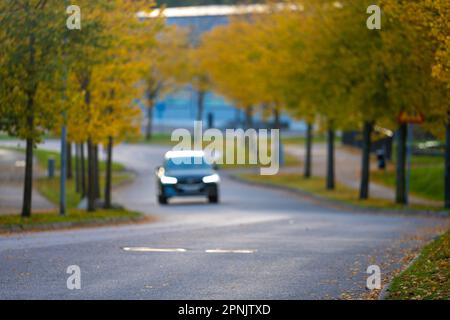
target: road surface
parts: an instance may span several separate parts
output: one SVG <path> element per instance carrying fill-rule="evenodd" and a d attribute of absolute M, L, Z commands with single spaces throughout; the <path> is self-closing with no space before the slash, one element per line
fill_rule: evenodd
<path fill-rule="evenodd" d="M 123 163 L 138 176 L 134 182 L 115 191 L 114 198 L 128 208 L 159 216 L 158 223 L 27 234 L 0 237 L 0 299 L 270 299 L 322 299 L 357 298 L 366 293 L 367 266 L 374 264 L 381 266 L 382 278 L 399 266 L 400 258 L 410 250 L 414 250 L 434 235 L 434 228 L 448 222 L 442 219 L 347 212 L 329 208 L 290 193 L 235 182 L 222 173 L 222 202 L 218 205 L 211 205 L 200 199 L 178 201 L 168 206 L 162 207 L 156 204 L 153 170 L 161 161 L 166 147 L 138 145 L 121 145 L 115 149 L 115 160 Z M 70 275 L 65 272 L 71 264 L 81 268 L 81 290 L 67 290 L 66 282 Z M 50 142 L 43 147 L 57 150 L 58 143 Z M 153 249 L 171 249 L 158 253 Z"/>

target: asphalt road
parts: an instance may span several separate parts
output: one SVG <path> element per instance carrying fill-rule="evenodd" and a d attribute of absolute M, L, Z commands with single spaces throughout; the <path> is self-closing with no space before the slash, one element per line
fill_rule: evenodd
<path fill-rule="evenodd" d="M 166 207 L 157 206 L 154 191 L 153 169 L 161 162 L 165 147 L 121 145 L 115 149 L 115 160 L 123 163 L 138 175 L 134 182 L 115 191 L 114 198 L 128 208 L 158 216 L 160 221 L 153 224 L 39 233 L 0 237 L 0 299 L 272 299 L 335 299 L 348 297 L 359 298 L 366 292 L 366 268 L 372 264 L 379 264 L 383 278 L 394 269 L 400 266 L 399 261 L 411 249 L 415 249 L 433 236 L 433 228 L 444 223 L 442 219 L 376 214 L 342 212 L 286 192 L 247 185 L 231 180 L 223 172 L 222 201 L 219 205 L 209 205 L 202 199 L 177 201 Z M 81 290 L 68 290 L 66 286 L 67 275 L 66 270 L 69 265 L 78 265 L 81 269 Z M 143 248 L 160 249 L 184 249 L 173 252 L 127 251 L 122 248 Z M 57 149 L 59 145 L 50 141 L 44 148 Z M 219 252 L 215 249 L 240 251 Z"/>

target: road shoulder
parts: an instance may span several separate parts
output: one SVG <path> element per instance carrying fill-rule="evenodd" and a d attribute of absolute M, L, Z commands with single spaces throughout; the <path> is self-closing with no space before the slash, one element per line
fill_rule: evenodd
<path fill-rule="evenodd" d="M 0 216 L 0 234 L 7 234 L 29 232 L 56 231 L 67 229 L 74 229 L 100 227 L 133 224 L 153 223 L 159 220 L 155 217 L 146 215 L 140 213 L 121 209 L 122 210 L 98 210 L 91 213 L 80 210 L 70 210 L 67 216 L 60 216 L 55 212 L 48 212 L 36 213 L 27 219 L 16 215 L 6 215 Z"/>

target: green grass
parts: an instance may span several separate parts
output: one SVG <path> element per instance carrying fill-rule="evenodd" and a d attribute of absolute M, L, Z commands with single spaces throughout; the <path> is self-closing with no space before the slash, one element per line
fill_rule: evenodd
<path fill-rule="evenodd" d="M 16 138 L 12 137 L 5 133 L 1 132 L 0 133 L 0 140 L 9 140 L 14 139 Z"/>
<path fill-rule="evenodd" d="M 37 180 L 36 186 L 38 191 L 42 195 L 55 205 L 59 205 L 59 185 L 60 183 L 59 176 L 55 176 L 54 178 L 41 178 Z M 66 204 L 67 208 L 76 208 L 81 200 L 81 195 L 75 191 L 75 184 L 74 180 L 67 180 L 66 189 Z M 131 180 L 132 178 L 131 174 L 126 172 L 119 172 L 113 173 L 112 180 L 112 187 L 116 186 L 124 182 Z M 102 195 L 104 188 L 104 175 L 100 175 L 100 188 Z"/>
<path fill-rule="evenodd" d="M 59 204 L 59 176 L 57 175 L 52 178 L 41 178 L 37 180 L 37 190 L 50 201 L 56 205 Z M 56 170 L 60 170 L 60 154 L 57 152 L 38 149 L 34 152 L 40 166 L 44 168 L 47 166 L 48 159 L 53 158 L 55 159 L 55 164 Z M 71 180 L 67 180 L 66 189 L 66 204 L 68 208 L 76 208 L 81 200 L 81 195 L 75 191 L 75 183 L 72 178 Z M 132 178 L 131 174 L 125 171 L 125 167 L 121 164 L 112 162 L 112 185 L 114 186 L 124 182 Z M 99 161 L 100 177 L 100 189 L 102 193 L 104 189 L 104 172 L 106 168 L 106 161 Z M 72 160 L 72 165 L 75 165 L 75 156 Z M 87 161 L 86 163 L 86 169 L 87 167 Z"/>
<path fill-rule="evenodd" d="M 325 185 L 325 179 L 321 177 L 312 177 L 308 180 L 299 174 L 280 174 L 272 176 L 264 176 L 252 174 L 240 174 L 238 177 L 247 181 L 272 186 L 276 186 L 287 187 L 328 199 L 364 208 L 385 209 L 403 209 L 434 210 L 440 210 L 440 208 L 436 207 L 420 205 L 409 205 L 408 207 L 396 204 L 389 200 L 383 199 L 372 198 L 365 200 L 358 200 L 358 191 L 341 184 L 337 183 L 335 190 L 326 190 Z"/>
<path fill-rule="evenodd" d="M 0 132 L 0 140 L 16 140 L 20 141 L 20 140 L 24 141 L 22 139 L 15 136 L 8 135 L 6 132 Z M 47 133 L 42 136 L 43 141 L 44 140 L 51 139 L 60 139 L 60 137 L 50 133 Z"/>
<path fill-rule="evenodd" d="M 433 299 L 446 300 L 450 300 L 450 230 L 443 235 L 425 247 L 418 258 L 409 268 L 399 275 L 393 280 L 389 289 L 388 299 L 397 300 L 426 300 Z"/>
<path fill-rule="evenodd" d="M 129 140 L 126 142 L 133 143 L 155 144 L 164 145 L 168 145 L 175 146 L 178 142 L 171 141 L 171 134 L 157 133 L 153 135 L 152 139 L 148 141 L 142 136 L 136 139 Z M 290 137 L 281 137 L 283 144 L 305 144 L 305 138 L 301 136 L 292 136 Z M 285 152 L 285 166 L 297 166 L 301 164 L 299 160 L 295 157 Z M 244 164 L 243 165 L 237 164 L 230 165 L 225 163 L 219 166 L 224 169 L 234 169 L 251 168 L 256 167 L 256 165 Z M 326 135 L 314 135 L 314 143 L 322 143 L 326 142 Z M 204 142 L 204 147 L 210 143 L 208 142 Z M 248 159 L 248 150 L 245 157 Z M 236 155 L 236 145 L 234 149 Z M 228 150 L 227 152 L 232 152 Z M 270 141 L 267 142 L 270 143 Z"/>
<path fill-rule="evenodd" d="M 52 178 L 43 177 L 36 180 L 36 187 L 40 194 L 42 194 L 47 199 L 55 205 L 59 205 L 59 194 L 60 184 L 59 176 L 56 175 Z M 38 161 L 38 165 L 42 168 L 47 168 L 48 159 L 52 158 L 55 159 L 55 169 L 60 170 L 60 156 L 59 152 L 38 149 L 34 149 L 34 155 Z M 122 164 L 113 162 L 112 167 L 112 185 L 115 186 L 132 179 L 132 174 L 126 171 L 124 166 Z M 66 184 L 66 202 L 67 208 L 76 208 L 81 200 L 81 195 L 76 192 L 75 187 L 75 183 L 73 179 L 69 179 Z M 104 172 L 106 168 L 106 161 L 99 161 L 100 177 L 100 189 L 103 194 L 104 188 Z M 9 149 L 24 152 L 24 150 L 20 148 L 7 148 Z M 75 157 L 73 157 L 72 162 L 73 167 L 75 164 Z M 87 167 L 87 161 L 86 163 L 86 169 Z"/>
<path fill-rule="evenodd" d="M 37 180 L 37 191 L 55 205 L 59 205 L 59 176 L 57 175 L 52 178 L 42 178 Z M 61 165 L 60 160 L 59 152 L 37 149 L 35 151 L 35 155 L 38 161 L 40 167 L 46 168 L 48 160 L 51 158 L 55 159 L 55 164 L 56 170 L 59 170 Z M 125 171 L 125 167 L 119 163 L 112 163 L 112 185 L 114 186 L 129 180 L 132 178 L 131 174 Z M 67 180 L 66 189 L 66 201 L 67 208 L 76 208 L 81 200 L 81 195 L 75 191 L 75 182 L 72 180 Z M 104 188 L 104 172 L 106 168 L 106 161 L 99 161 L 100 177 L 100 189 L 103 194 Z M 75 156 L 72 160 L 72 164 L 75 165 Z"/>
<path fill-rule="evenodd" d="M 171 134 L 161 133 L 155 133 L 150 140 L 146 140 L 144 136 L 134 139 L 130 139 L 126 142 L 131 143 L 157 144 L 164 145 L 176 145 L 178 142 L 171 141 Z M 306 140 L 304 136 L 282 136 L 281 139 L 283 143 L 288 144 L 304 144 Z M 326 136 L 322 134 L 313 136 L 313 143 L 325 143 L 327 140 Z M 336 137 L 336 141 L 340 141 L 338 137 Z"/>
<path fill-rule="evenodd" d="M 133 143 L 137 143 L 160 144 L 171 145 L 175 145 L 179 142 L 170 142 L 170 134 L 155 134 L 151 141 L 146 141 L 143 137 L 137 140 L 131 140 L 127 142 Z M 249 168 L 256 167 L 256 165 L 244 164 L 225 164 L 225 160 L 223 160 L 223 164 L 219 166 L 224 169 L 228 169 Z M 285 152 L 285 166 L 291 166 L 300 165 L 299 160 L 295 157 Z M 226 149 L 226 153 L 224 156 L 226 157 L 226 154 L 230 154 L 234 152 L 236 159 L 237 149 L 237 144 L 238 143 L 234 142 L 234 150 L 230 143 L 227 145 L 230 146 Z M 248 162 L 248 155 L 249 151 L 246 149 L 246 162 Z M 209 146 L 209 142 L 204 142 L 203 147 Z M 267 142 L 270 143 L 270 141 Z"/>
<path fill-rule="evenodd" d="M 67 180 L 66 189 L 66 197 L 68 212 L 67 216 L 59 216 L 57 212 L 34 212 L 32 216 L 27 219 L 15 214 L 7 215 L 0 215 L 0 231 L 6 231 L 6 232 L 24 229 L 28 230 L 52 228 L 65 227 L 66 225 L 58 226 L 58 223 L 72 223 L 76 226 L 81 226 L 101 223 L 130 222 L 143 216 L 140 213 L 123 210 L 109 210 L 99 209 L 94 212 L 88 212 L 76 209 L 81 199 L 80 195 L 75 190 L 75 184 L 74 180 Z M 36 183 L 37 190 L 50 201 L 56 205 L 59 203 L 59 176 L 51 178 L 44 177 L 37 180 Z M 131 173 L 127 172 L 122 164 L 113 163 L 112 185 L 114 186 L 129 180 L 132 178 Z M 47 162 L 50 157 L 55 157 L 56 170 L 60 168 L 59 153 L 45 150 L 35 150 L 35 155 L 38 160 L 39 166 L 43 167 L 47 165 Z M 99 166 L 101 170 L 100 181 L 100 187 L 103 192 L 104 185 L 104 174 L 102 174 L 106 166 L 105 162 L 101 161 Z M 23 152 L 20 148 L 15 150 Z"/>
<path fill-rule="evenodd" d="M 225 164 L 219 165 L 220 168 L 227 170 L 235 169 L 252 168 L 260 167 L 260 165 L 259 164 L 255 165 L 251 164 L 227 164 L 223 163 Z M 284 154 L 284 165 L 285 167 L 294 166 L 298 166 L 301 164 L 300 160 L 296 157 L 286 152 Z M 248 150 L 246 153 L 246 162 L 248 162 Z M 236 151 L 235 154 L 236 156 Z"/>
<path fill-rule="evenodd" d="M 60 153 L 58 152 L 40 149 L 35 149 L 34 154 L 39 164 L 43 168 L 47 168 L 49 158 L 53 158 L 55 161 L 55 169 L 58 170 L 60 169 Z M 122 164 L 113 162 L 112 167 L 112 171 L 115 172 L 124 171 L 125 167 Z M 99 169 L 103 172 L 106 168 L 106 161 L 99 161 Z M 72 165 L 75 166 L 75 158 L 73 155 L 72 160 Z M 87 158 L 85 161 L 86 168 L 87 166 Z M 18 150 L 23 152 L 23 149 L 16 149 Z"/>
<path fill-rule="evenodd" d="M 427 199 L 439 201 L 443 201 L 444 197 L 444 160 L 442 157 L 424 156 L 413 156 L 411 163 L 410 188 L 411 194 Z M 372 175 L 373 181 L 383 184 L 390 187 L 394 188 L 396 184 L 396 175 L 394 166 L 390 166 L 386 171 L 374 171 Z"/>
<path fill-rule="evenodd" d="M 174 145 L 178 143 L 176 142 L 171 141 L 171 134 L 161 133 L 154 133 L 151 139 L 150 140 L 146 140 L 144 136 L 140 136 L 140 137 L 127 140 L 128 143 L 136 143 L 147 144 L 168 145 Z"/>
<path fill-rule="evenodd" d="M 48 178 L 41 178 L 36 181 L 36 188 L 42 196 L 43 196 L 55 205 L 59 205 L 59 185 L 60 181 L 58 176 L 50 179 Z M 71 180 L 66 185 L 66 205 L 69 209 L 77 207 L 81 200 L 81 195 L 76 192 L 74 184 Z"/>
<path fill-rule="evenodd" d="M 72 223 L 83 223 L 109 221 L 112 219 L 135 219 L 143 216 L 139 213 L 125 210 L 98 210 L 94 212 L 88 212 L 81 210 L 71 209 L 66 216 L 61 216 L 56 212 L 35 213 L 30 218 L 23 218 L 18 215 L 0 215 L 0 230 L 4 229 L 5 230 L 16 228 L 23 229 L 29 227 L 36 227 L 59 223 L 69 222 Z"/>
<path fill-rule="evenodd" d="M 303 136 L 291 136 L 289 137 L 282 137 L 282 142 L 286 144 L 293 145 L 302 145 L 306 143 L 306 138 Z M 322 134 L 315 134 L 317 135 L 313 135 L 313 143 L 326 143 L 327 139 L 326 135 Z M 340 138 L 336 136 L 334 141 L 339 142 Z"/>
<path fill-rule="evenodd" d="M 61 166 L 60 163 L 60 153 L 55 151 L 51 151 L 43 149 L 34 149 L 33 152 L 34 157 L 38 160 L 38 164 L 41 168 L 46 169 L 48 165 L 48 160 L 52 158 L 55 160 L 55 170 L 59 170 Z M 119 172 L 125 170 L 125 166 L 119 163 L 113 162 L 112 165 L 112 172 Z M 22 148 L 12 147 L 1 146 L 0 148 L 24 153 L 26 151 Z M 103 172 L 106 168 L 106 161 L 99 161 L 99 169 Z M 72 165 L 75 166 L 75 155 L 72 158 Z M 85 159 L 85 166 L 87 169 L 87 159 Z"/>

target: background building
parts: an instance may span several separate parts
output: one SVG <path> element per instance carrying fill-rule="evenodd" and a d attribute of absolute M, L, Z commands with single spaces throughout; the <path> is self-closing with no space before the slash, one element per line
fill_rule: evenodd
<path fill-rule="evenodd" d="M 190 33 L 193 41 L 197 41 L 202 34 L 218 26 L 229 23 L 229 18 L 234 15 L 243 15 L 263 11 L 266 6 L 258 4 L 252 5 L 218 5 L 168 8 L 164 10 L 164 15 L 168 24 L 182 27 L 190 29 Z M 189 86 L 166 96 L 157 102 L 154 111 L 154 127 L 156 131 L 163 132 L 167 132 L 179 127 L 192 127 L 192 122 L 196 119 L 197 113 L 197 105 L 198 93 Z M 212 115 L 215 127 L 222 128 L 238 127 L 244 122 L 244 113 L 224 98 L 212 92 L 208 92 L 205 97 L 204 106 L 203 121 L 207 122 L 209 116 Z M 304 130 L 303 122 L 295 122 L 285 115 L 282 115 L 281 120 L 285 125 L 295 130 Z M 156 10 L 149 15 L 144 13 L 140 13 L 141 18 L 149 18 L 158 16 L 159 12 Z M 255 120 L 260 126 L 264 126 L 260 117 L 256 113 Z M 145 105 L 140 101 L 137 101 L 143 109 Z"/>

